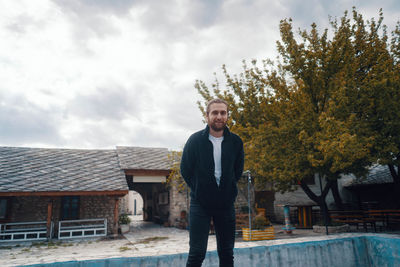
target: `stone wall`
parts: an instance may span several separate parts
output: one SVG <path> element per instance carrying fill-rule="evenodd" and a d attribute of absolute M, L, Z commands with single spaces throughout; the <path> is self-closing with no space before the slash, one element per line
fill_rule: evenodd
<path fill-rule="evenodd" d="M 129 209 L 129 202 L 128 204 L 129 199 L 129 195 L 128 194 L 124 196 L 125 197 L 120 198 L 119 207 L 119 214 L 130 214 Z"/>
<path fill-rule="evenodd" d="M 61 213 L 61 201 L 62 197 L 14 197 L 11 202 L 11 207 L 10 222 L 22 222 L 47 221 L 47 211 L 48 203 L 53 201 L 52 220 L 56 230 L 57 228 Z M 86 219 L 107 218 L 108 234 L 113 233 L 115 197 L 103 196 L 81 196 L 80 198 L 79 219 Z"/>
<path fill-rule="evenodd" d="M 177 186 L 174 183 L 170 188 L 169 192 L 170 198 L 169 212 L 170 212 L 169 220 L 169 224 L 170 226 L 179 227 L 181 216 L 181 211 L 185 211 L 187 215 L 189 212 L 189 193 L 187 188 L 186 188 L 182 190 L 178 190 Z"/>
<path fill-rule="evenodd" d="M 80 196 L 80 219 L 87 219 L 106 218 L 107 222 L 108 234 L 113 233 L 114 219 L 114 211 L 115 201 L 116 197 L 104 196 Z"/>
<path fill-rule="evenodd" d="M 43 221 L 47 221 L 47 210 L 48 204 L 52 199 L 49 197 L 12 197 L 10 212 L 11 210 L 10 219 L 11 222 L 26 222 Z M 58 207 L 59 211 L 60 203 L 60 198 L 58 198 L 53 200 L 53 214 L 54 212 L 54 206 Z"/>

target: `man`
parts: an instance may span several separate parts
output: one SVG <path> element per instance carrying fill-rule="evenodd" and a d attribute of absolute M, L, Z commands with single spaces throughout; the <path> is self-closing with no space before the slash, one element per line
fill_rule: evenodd
<path fill-rule="evenodd" d="M 233 252 L 235 237 L 235 215 L 234 204 L 237 194 L 237 182 L 242 175 L 244 160 L 243 143 L 239 136 L 230 132 L 226 125 L 228 118 L 228 103 L 220 99 L 213 99 L 207 103 L 206 116 L 207 124 L 206 128 L 191 135 L 184 147 L 181 163 L 181 173 L 185 181 L 191 190 L 189 222 L 190 248 L 186 267 L 201 266 L 206 254 L 211 219 L 213 219 L 217 242 L 217 249 L 221 266 L 233 266 Z"/>

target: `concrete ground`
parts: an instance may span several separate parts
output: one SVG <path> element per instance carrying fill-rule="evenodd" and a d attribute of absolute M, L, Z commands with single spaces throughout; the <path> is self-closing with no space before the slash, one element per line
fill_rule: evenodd
<path fill-rule="evenodd" d="M 81 239 L 59 242 L 57 239 L 52 242 L 44 242 L 32 243 L 26 242 L 15 244 L 1 244 L 0 249 L 0 266 L 13 266 L 68 261 L 73 261 L 119 257 L 133 257 L 163 255 L 181 253 L 187 253 L 189 249 L 189 242 L 188 231 L 170 227 L 163 227 L 159 225 L 148 222 L 142 222 L 140 217 L 133 218 L 135 219 L 130 226 L 130 232 L 115 239 Z M 283 225 L 274 225 L 275 235 L 275 240 L 251 241 L 243 241 L 240 235 L 236 238 L 235 248 L 246 247 L 263 246 L 328 239 L 346 236 L 365 235 L 365 233 L 351 233 L 331 235 L 327 236 L 324 234 L 315 233 L 310 229 L 295 229 L 292 234 L 286 234 L 282 229 Z M 215 235 L 209 235 L 208 251 L 216 250 L 216 244 Z M 367 234 L 375 235 L 372 232 Z"/>

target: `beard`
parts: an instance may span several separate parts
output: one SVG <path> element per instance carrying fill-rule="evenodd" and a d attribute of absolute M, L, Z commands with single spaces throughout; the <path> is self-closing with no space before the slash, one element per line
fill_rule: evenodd
<path fill-rule="evenodd" d="M 213 131 L 218 132 L 223 131 L 225 128 L 226 127 L 226 123 L 222 123 L 218 124 L 215 122 L 213 122 L 209 124 L 209 126 Z"/>

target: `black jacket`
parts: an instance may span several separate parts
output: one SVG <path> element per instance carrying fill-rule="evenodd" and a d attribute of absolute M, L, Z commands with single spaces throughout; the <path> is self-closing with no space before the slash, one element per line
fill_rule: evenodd
<path fill-rule="evenodd" d="M 230 207 L 236 199 L 237 193 L 237 182 L 241 177 L 243 170 L 244 160 L 243 143 L 239 136 L 231 132 L 226 127 L 224 131 L 224 139 L 221 146 L 221 165 L 222 173 L 219 187 L 217 184 L 214 174 L 213 146 L 209 138 L 209 128 L 207 125 L 205 129 L 192 134 L 186 143 L 183 151 L 181 163 L 181 174 L 191 190 L 191 197 L 198 201 L 204 208 L 213 209 L 222 209 Z"/>

